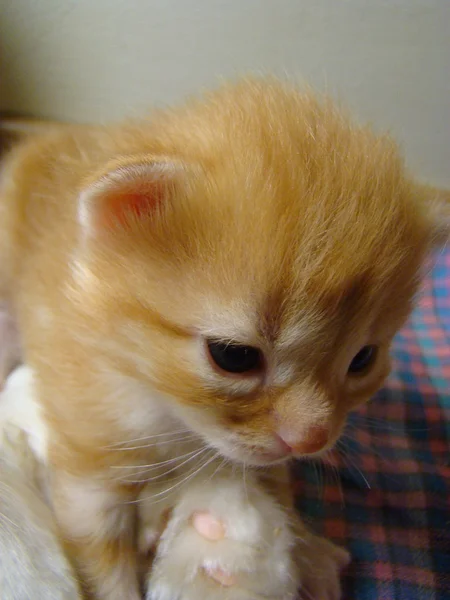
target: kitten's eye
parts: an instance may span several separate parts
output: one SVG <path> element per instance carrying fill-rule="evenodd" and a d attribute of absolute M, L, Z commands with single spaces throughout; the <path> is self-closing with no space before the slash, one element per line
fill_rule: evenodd
<path fill-rule="evenodd" d="M 377 352 L 377 347 L 373 345 L 367 345 L 362 348 L 355 356 L 351 362 L 348 371 L 349 374 L 357 374 L 361 373 L 367 369 L 372 365 L 375 360 Z"/>
<path fill-rule="evenodd" d="M 207 345 L 210 356 L 214 363 L 221 369 L 229 373 L 240 374 L 258 370 L 262 365 L 263 361 L 261 352 L 256 348 L 250 346 L 213 341 L 209 340 Z"/>

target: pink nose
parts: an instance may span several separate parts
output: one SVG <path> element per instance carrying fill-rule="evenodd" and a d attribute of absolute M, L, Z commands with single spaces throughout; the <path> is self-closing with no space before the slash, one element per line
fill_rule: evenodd
<path fill-rule="evenodd" d="M 328 428 L 324 426 L 311 426 L 304 437 L 298 441 L 291 441 L 288 436 L 280 435 L 282 442 L 288 446 L 293 454 L 297 454 L 301 455 L 306 454 L 311 454 L 320 451 L 327 443 L 329 439 L 330 433 Z"/>

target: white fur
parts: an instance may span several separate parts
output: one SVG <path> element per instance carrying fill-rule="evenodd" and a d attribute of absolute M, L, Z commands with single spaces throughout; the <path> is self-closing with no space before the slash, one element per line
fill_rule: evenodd
<path fill-rule="evenodd" d="M 41 417 L 40 408 L 34 398 L 32 371 L 27 367 L 21 367 L 12 373 L 0 398 L 0 545 L 0 588 L 2 600 L 74 600 L 79 598 L 76 581 L 58 540 L 55 517 L 46 501 L 46 490 L 41 484 L 46 481 L 41 475 L 47 459 L 47 430 Z M 85 536 L 116 537 L 119 532 L 131 535 L 134 506 L 124 506 L 114 493 L 109 491 L 99 482 L 66 477 L 64 481 L 59 483 L 59 493 L 66 495 L 68 509 L 64 513 L 66 527 L 74 537 Z M 107 600 L 140 600 L 135 587 L 135 569 L 124 561 L 106 577 L 98 596 Z"/>
<path fill-rule="evenodd" d="M 2 600 L 81 600 L 74 575 L 60 545 L 53 516 L 47 504 L 43 501 L 41 493 L 32 482 L 22 464 L 13 465 L 1 458 L 0 509 L 0 592 Z M 20 452 L 17 444 L 15 451 L 19 456 Z"/>
<path fill-rule="evenodd" d="M 47 444 L 48 432 L 41 415 L 41 409 L 34 396 L 32 371 L 29 367 L 21 366 L 14 371 L 9 377 L 0 398 L 0 452 L 3 445 L 5 429 L 11 424 L 27 433 L 29 444 L 39 461 L 46 463 L 47 457 Z"/>
<path fill-rule="evenodd" d="M 64 525 L 73 538 L 96 537 L 103 539 L 113 539 L 122 534 L 126 534 L 132 526 L 131 506 L 123 507 L 117 495 L 106 488 L 104 483 L 85 479 L 80 479 L 65 475 L 63 481 L 59 480 L 58 490 L 67 500 L 64 512 Z"/>
<path fill-rule="evenodd" d="M 80 258 L 73 258 L 70 264 L 70 268 L 72 276 L 76 286 L 81 288 L 89 293 L 96 289 L 96 287 L 98 284 L 98 279 L 94 275 L 92 271 L 84 261 Z M 71 284 L 69 284 L 67 289 L 71 290 Z"/>
<path fill-rule="evenodd" d="M 88 538 L 84 543 L 89 543 L 89 539 L 106 541 L 120 538 L 131 538 L 134 524 L 134 506 L 130 504 L 124 504 L 123 498 L 118 496 L 115 492 L 107 488 L 103 482 L 86 479 L 80 479 L 65 475 L 64 478 L 59 477 L 57 493 L 65 499 L 64 506 L 64 511 L 59 514 L 60 521 L 65 531 L 72 539 Z M 124 558 L 106 573 L 96 587 L 96 599 L 101 600 L 140 600 L 136 585 L 136 566 Z"/>
<path fill-rule="evenodd" d="M 46 432 L 32 394 L 32 379 L 30 370 L 23 367 L 15 371 L 8 381 L 5 389 L 0 396 L 0 593 L 2 600 L 81 600 L 76 580 L 58 539 L 55 519 L 45 499 L 45 480 L 41 468 L 45 458 Z"/>
<path fill-rule="evenodd" d="M 108 401 L 108 410 L 111 417 L 115 418 L 117 424 L 123 432 L 123 439 L 117 441 L 118 445 L 125 447 L 136 445 L 131 440 L 142 438 L 139 443 L 143 444 L 155 435 L 165 439 L 163 445 L 157 449 L 158 453 L 164 456 L 169 453 L 176 454 L 177 450 L 176 444 L 177 438 L 176 433 L 187 429 L 186 425 L 181 421 L 175 410 L 171 410 L 170 403 L 171 399 L 144 385 L 135 379 L 113 370 L 108 363 L 99 358 L 96 362 L 96 368 L 102 379 L 108 386 L 109 390 Z M 123 407 L 123 400 L 127 399 L 127 411 Z M 173 446 L 167 443 L 168 439 L 173 437 Z M 183 446 L 180 450 L 185 451 Z M 167 434 L 167 438 L 163 437 Z"/>

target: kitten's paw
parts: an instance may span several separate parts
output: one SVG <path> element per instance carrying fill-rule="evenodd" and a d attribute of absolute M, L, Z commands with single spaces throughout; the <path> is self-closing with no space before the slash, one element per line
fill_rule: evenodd
<path fill-rule="evenodd" d="M 293 557 L 295 538 L 288 525 L 288 518 L 267 494 L 255 488 L 248 489 L 248 497 L 241 483 L 227 480 L 192 491 L 184 496 L 175 508 L 160 541 L 148 584 L 147 600 L 198 600 L 202 598 L 214 600 L 293 600 L 296 596 L 297 585 L 299 581 L 297 569 Z"/>
<path fill-rule="evenodd" d="M 298 545 L 296 554 L 300 570 L 300 600 L 341 600 L 341 586 L 340 579 L 341 571 L 350 563 L 350 556 L 348 552 L 325 539 L 308 532 L 298 538 Z"/>

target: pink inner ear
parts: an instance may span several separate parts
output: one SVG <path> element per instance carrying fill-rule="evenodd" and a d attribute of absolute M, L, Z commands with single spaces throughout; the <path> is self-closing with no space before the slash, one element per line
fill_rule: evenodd
<path fill-rule="evenodd" d="M 117 192 L 108 195 L 103 211 L 102 225 L 111 228 L 118 225 L 126 226 L 133 220 L 138 220 L 149 216 L 163 200 L 163 185 L 154 182 L 148 189 L 140 191 L 124 190 Z"/>

